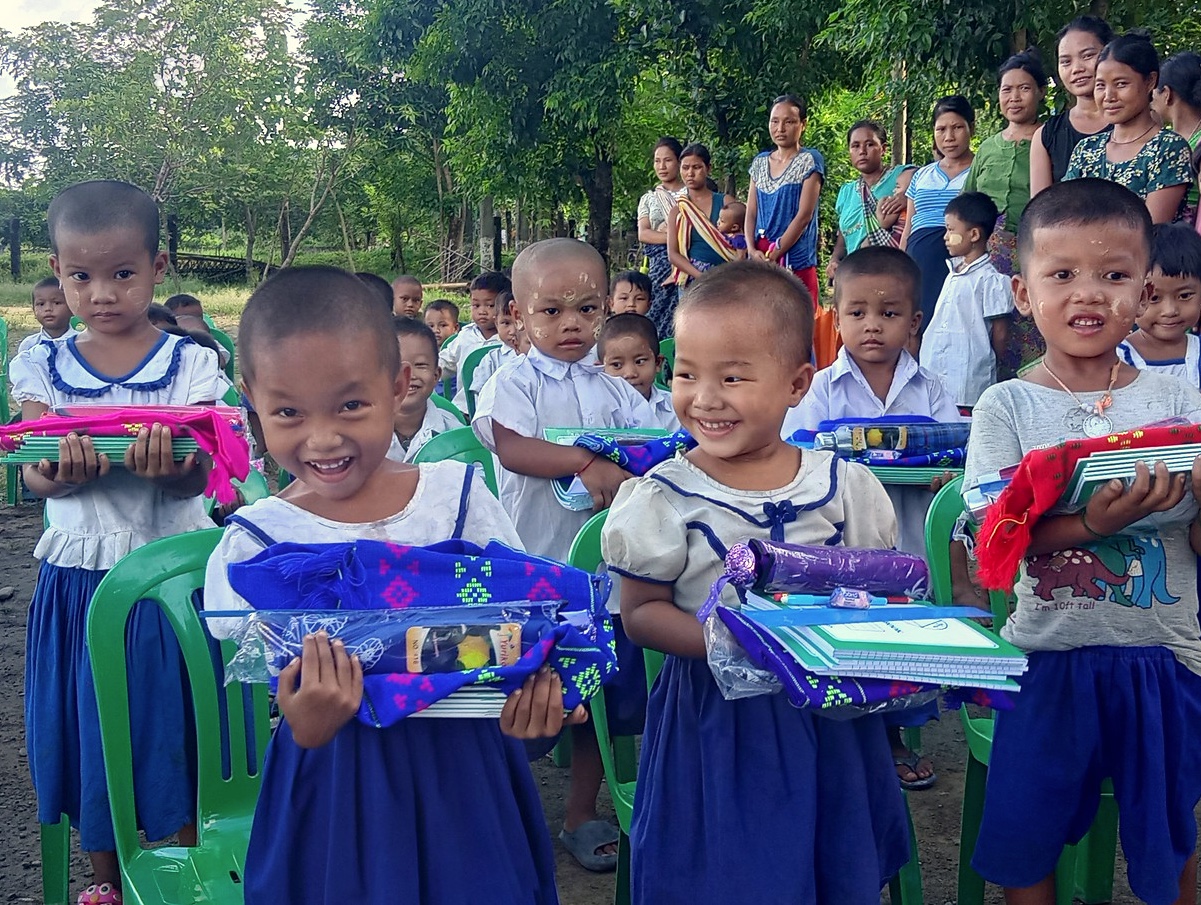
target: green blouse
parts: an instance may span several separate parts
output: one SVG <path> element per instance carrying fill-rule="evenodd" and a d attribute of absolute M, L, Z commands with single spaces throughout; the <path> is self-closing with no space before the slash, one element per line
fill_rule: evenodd
<path fill-rule="evenodd" d="M 1064 180 L 1088 177 L 1105 179 L 1124 185 L 1144 199 L 1153 192 L 1165 188 L 1193 183 L 1194 177 L 1191 161 L 1191 149 L 1187 140 L 1171 130 L 1165 129 L 1150 138 L 1134 158 L 1128 161 L 1110 162 L 1105 154 L 1110 133 L 1100 133 L 1081 140 L 1074 151 Z M 1181 208 L 1175 219 L 1180 219 L 1185 205 L 1182 197 Z"/>
<path fill-rule="evenodd" d="M 1000 132 L 984 140 L 976 153 L 963 191 L 977 191 L 986 194 L 993 200 L 1004 220 L 1004 230 L 1016 234 L 1021 216 L 1030 199 L 1030 140 L 1026 139 L 1015 142 L 1007 141 Z"/>

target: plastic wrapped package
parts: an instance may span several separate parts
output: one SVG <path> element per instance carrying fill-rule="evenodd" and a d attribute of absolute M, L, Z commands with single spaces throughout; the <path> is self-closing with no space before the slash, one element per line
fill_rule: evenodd
<path fill-rule="evenodd" d="M 725 560 L 725 574 L 730 584 L 763 592 L 829 594 L 839 588 L 862 590 L 877 596 L 906 596 L 923 600 L 929 593 L 929 570 L 923 558 L 897 551 L 829 546 L 810 546 L 752 539 L 730 547 Z"/>

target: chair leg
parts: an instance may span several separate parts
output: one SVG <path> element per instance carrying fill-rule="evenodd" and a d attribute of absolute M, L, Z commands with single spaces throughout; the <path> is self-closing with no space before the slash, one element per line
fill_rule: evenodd
<path fill-rule="evenodd" d="M 1116 803 L 1111 794 L 1103 794 L 1097 816 L 1087 834 L 1077 847 L 1077 859 L 1074 883 L 1074 894 L 1087 905 L 1095 905 L 1112 901 L 1113 883 L 1117 844 L 1118 813 Z"/>
<path fill-rule="evenodd" d="M 41 849 L 43 898 L 44 905 L 68 905 L 69 877 L 69 847 L 70 841 L 69 824 L 64 814 L 58 824 L 39 824 Z"/>
<path fill-rule="evenodd" d="M 19 504 L 21 496 L 20 478 L 17 466 L 6 466 L 6 495 L 8 506 L 15 506 Z"/>
<path fill-rule="evenodd" d="M 983 905 L 985 881 L 971 866 L 971 860 L 982 820 L 987 770 L 987 766 L 969 754 L 966 767 L 961 822 L 957 900 L 959 905 Z"/>
<path fill-rule="evenodd" d="M 571 734 L 570 731 L 565 731 L 558 742 L 552 750 L 552 762 L 557 767 L 566 768 L 571 766 L 572 756 Z"/>
<path fill-rule="evenodd" d="M 889 883 L 891 905 L 924 905 L 918 844 L 906 794 L 905 799 L 909 836 L 910 858 Z"/>
<path fill-rule="evenodd" d="M 1057 863 L 1054 874 L 1056 905 L 1073 905 L 1075 896 L 1075 883 L 1078 860 L 1078 854 L 1076 846 L 1066 846 Z"/>
<path fill-rule="evenodd" d="M 618 849 L 618 858 L 614 896 L 614 905 L 631 905 L 631 893 L 630 854 L 631 844 L 628 836 L 623 832 L 619 836 Z"/>

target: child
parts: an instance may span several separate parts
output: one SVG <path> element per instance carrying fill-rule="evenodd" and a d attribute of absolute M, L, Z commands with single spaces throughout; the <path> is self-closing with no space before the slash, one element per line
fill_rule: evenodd
<path fill-rule="evenodd" d="M 392 314 L 393 306 L 393 292 L 391 284 L 377 275 L 369 272 L 356 272 L 354 275 L 368 286 L 385 310 Z"/>
<path fill-rule="evenodd" d="M 459 333 L 460 324 L 458 307 L 448 299 L 435 299 L 426 308 L 424 314 L 424 322 L 433 332 L 438 341 L 440 348 L 450 337 Z"/>
<path fill-rule="evenodd" d="M 603 258 L 589 245 L 572 239 L 560 238 L 536 242 L 520 252 L 513 266 L 514 310 L 532 345 L 527 355 L 503 365 L 483 389 L 472 425 L 481 442 L 496 454 L 501 466 L 499 481 L 500 498 L 528 552 L 565 562 L 574 536 L 593 513 L 568 511 L 555 498 L 550 479 L 577 475 L 591 494 L 596 512 L 608 507 L 620 483 L 631 476 L 611 461 L 578 447 L 555 445 L 542 438 L 546 427 L 627 428 L 653 425 L 651 411 L 645 399 L 626 382 L 608 377 L 595 359 L 595 341 L 602 324 L 607 285 Z M 597 817 L 595 804 L 603 772 L 595 737 L 589 726 L 573 733 L 572 776 L 561 839 L 580 863 L 591 871 L 615 869 L 618 830 Z"/>
<path fill-rule="evenodd" d="M 652 287 L 649 277 L 640 271 L 628 270 L 618 273 L 612 280 L 610 294 L 609 312 L 611 316 L 629 313 L 645 315 L 649 312 Z"/>
<path fill-rule="evenodd" d="M 32 293 L 32 304 L 35 318 L 41 326 L 38 332 L 25 337 L 18 346 L 18 356 L 43 341 L 55 341 L 67 338 L 70 333 L 71 312 L 66 302 L 63 290 L 56 277 L 48 277 L 35 284 Z"/>
<path fill-rule="evenodd" d="M 951 260 L 947 263 L 950 271 L 938 298 L 932 320 L 922 338 L 920 359 L 923 365 L 942 379 L 954 402 L 959 406 L 973 407 L 984 389 L 996 383 L 997 361 L 1005 350 L 1010 317 L 1013 307 L 1010 278 L 995 270 L 987 250 L 987 244 L 997 221 L 997 206 L 988 195 L 978 192 L 966 192 L 949 201 L 944 214 L 946 229 L 944 241 Z"/>
<path fill-rule="evenodd" d="M 598 342 L 598 357 L 608 375 L 626 380 L 651 404 L 656 425 L 670 431 L 680 430 L 680 423 L 672 406 L 671 394 L 653 383 L 665 359 L 658 352 L 658 337 L 652 321 L 642 315 L 632 313 L 615 315 L 607 320 L 601 331 Z"/>
<path fill-rule="evenodd" d="M 835 325 L 844 343 L 833 365 L 818 373 L 808 394 L 784 419 L 783 438 L 791 437 L 797 430 L 816 431 L 823 421 L 891 416 L 920 416 L 951 423 L 962 421 L 958 408 L 938 377 L 918 364 L 904 347 L 918 331 L 920 274 L 914 261 L 900 250 L 883 246 L 866 246 L 845 257 L 835 273 Z M 899 781 L 906 790 L 922 790 L 933 785 L 937 778 L 930 760 L 911 751 L 901 740 L 900 726 L 919 726 L 938 716 L 936 705 L 890 714 L 886 719 Z M 932 492 L 940 488 L 945 479 L 939 478 L 929 488 L 893 486 L 886 488 L 899 522 L 897 549 L 925 557 L 925 518 Z M 968 576 L 966 550 L 960 545 L 957 552 L 955 598 L 983 602 L 983 596 L 972 586 Z"/>
<path fill-rule="evenodd" d="M 1158 905 L 1196 901 L 1195 808 L 1201 795 L 1201 646 L 1197 613 L 1196 552 L 1201 550 L 1201 522 L 1145 530 L 1132 527 L 1150 514 L 1171 509 L 1190 491 L 1186 475 L 1171 476 L 1157 463 L 1151 476 L 1142 464 L 1131 487 L 1114 480 L 1100 489 L 1080 514 L 1045 517 L 1036 524 L 1016 588 L 1017 607 L 1001 634 L 1030 653 L 1015 710 L 997 713 L 982 826 L 971 865 L 987 879 L 1005 886 L 1007 902 L 1054 903 L 1054 868 L 1063 846 L 1080 841 L 1095 817 L 1103 778 L 1112 777 L 1130 886 L 1140 900 Z M 1017 308 L 1034 319 L 1048 346 L 1045 360 L 1023 377 L 986 390 L 975 409 L 965 480 L 1017 463 L 1027 451 L 1061 440 L 1124 431 L 1172 417 L 1201 421 L 1201 394 L 1181 379 L 1124 365 L 1115 352 L 1146 305 L 1152 223 L 1140 198 L 1114 182 L 1084 179 L 1056 184 L 1034 198 L 1024 212 L 1017 239 L 1021 273 L 1013 279 Z M 1201 461 L 1193 469 L 1191 493 L 1201 494 Z M 1086 571 L 1061 569 L 1063 562 L 1085 563 Z M 1116 560 L 1123 575 L 1101 574 Z"/>
<path fill-rule="evenodd" d="M 414 276 L 403 274 L 394 279 L 391 285 L 393 300 L 393 315 L 416 319 L 420 318 L 423 298 L 423 287 L 420 281 Z"/>
<path fill-rule="evenodd" d="M 537 737 L 556 734 L 564 720 L 560 679 L 547 670 L 510 697 L 499 723 L 480 719 L 406 719 L 381 730 L 354 719 L 362 694 L 362 668 L 340 643 L 321 633 L 305 638 L 304 653 L 281 673 L 278 700 L 283 719 L 270 741 L 246 859 L 245 900 L 252 905 L 398 901 L 427 903 L 484 901 L 509 905 L 555 905 L 553 853 L 522 744 L 502 736 Z M 248 302 L 240 323 L 239 350 L 248 393 L 261 414 L 271 453 L 296 479 L 277 497 L 266 498 L 232 516 L 206 574 L 205 606 L 212 611 L 249 607 L 228 585 L 227 566 L 251 558 L 272 542 L 335 543 L 365 538 L 423 545 L 458 537 L 483 546 L 492 538 L 518 545 L 511 523 L 474 470 L 452 461 L 414 466 L 387 460 L 395 413 L 405 397 L 409 366 L 401 363 L 387 314 L 354 276 L 327 266 L 285 269 L 262 284 Z M 235 620 L 208 620 L 215 635 L 227 637 Z M 584 719 L 581 707 L 566 722 Z"/>
<path fill-rule="evenodd" d="M 80 897 L 87 904 L 120 902 L 120 884 L 85 632 L 88 604 L 104 573 L 129 551 L 164 536 L 211 527 L 201 496 L 208 466 L 195 453 L 178 462 L 172 458 L 170 430 L 155 425 L 141 430 L 122 463 L 96 453 L 89 438 L 70 435 L 59 443 L 59 460 L 23 466 L 28 489 L 46 500 L 47 528 L 34 552 L 42 562 L 28 621 L 25 712 L 29 758 L 41 823 L 56 823 L 67 812 L 90 859 L 95 882 Z M 60 343 L 40 343 L 12 363 L 13 394 L 25 420 L 36 419 L 54 405 L 212 404 L 225 390 L 216 355 L 185 338 L 162 333 L 151 324 L 146 312 L 167 265 L 167 253 L 158 251 L 159 215 L 155 201 L 135 186 L 110 180 L 73 185 L 57 196 L 48 210 L 52 268 L 63 286 L 67 303 L 88 329 Z M 132 732 L 138 743 L 133 775 L 139 820 L 151 841 L 179 832 L 182 844 L 194 844 L 194 777 L 189 776 L 181 664 L 172 631 L 156 605 L 146 603 L 135 608 L 128 632 Z"/>
<path fill-rule="evenodd" d="M 1176 376 L 1201 390 L 1201 341 L 1193 332 L 1201 318 L 1201 237 L 1185 224 L 1157 224 L 1155 228 L 1150 261 L 1151 294 L 1145 312 L 1136 320 L 1137 328 L 1119 347 L 1118 353 L 1127 363 L 1141 370 L 1148 369 Z"/>
<path fill-rule="evenodd" d="M 502 291 L 496 295 L 494 308 L 497 330 L 497 337 L 502 342 L 479 362 L 472 376 L 471 390 L 477 398 L 490 378 L 504 363 L 526 353 L 529 348 L 529 342 L 516 317 L 513 308 L 513 296 L 511 291 Z"/>
<path fill-rule="evenodd" d="M 683 424 L 699 446 L 621 487 L 601 539 L 605 563 L 622 575 L 621 613 L 630 640 L 670 655 L 650 695 L 631 833 L 633 902 L 811 902 L 877 904 L 881 887 L 907 859 L 906 817 L 879 716 L 833 721 L 793 707 L 781 693 L 725 701 L 710 674 L 701 626 L 694 617 L 721 572 L 727 547 L 748 537 L 873 548 L 892 547 L 896 526 L 884 489 L 866 469 L 823 452 L 800 451 L 779 439 L 784 415 L 805 393 L 811 380 L 812 302 L 799 280 L 776 266 L 738 261 L 706 273 L 684 293 L 675 321 L 677 357 L 672 396 Z M 732 588 L 725 589 L 723 603 L 738 605 Z"/>
<path fill-rule="evenodd" d="M 509 278 L 498 272 L 485 272 L 476 277 L 469 286 L 471 316 L 472 322 L 461 330 L 457 339 L 440 351 L 439 364 L 443 371 L 455 377 L 459 385 L 453 400 L 456 406 L 462 411 L 466 409 L 466 389 L 457 378 L 459 368 L 469 354 L 476 349 L 495 340 L 497 333 L 494 310 L 496 297 L 500 292 L 512 289 Z"/>
<path fill-rule="evenodd" d="M 735 200 L 728 200 L 719 215 L 716 225 L 718 231 L 724 235 L 729 245 L 739 252 L 740 259 L 745 259 L 747 251 L 747 242 L 743 231 L 746 214 L 746 206 L 743 202 Z"/>
<path fill-rule="evenodd" d="M 204 319 L 205 315 L 203 309 L 202 302 L 194 296 L 189 294 L 176 294 L 167 298 L 164 303 L 165 307 L 177 318 L 181 316 L 192 316 Z"/>
<path fill-rule="evenodd" d="M 151 303 L 147 309 L 147 317 L 149 321 L 156 329 L 160 329 L 165 331 L 169 328 L 175 328 L 179 327 L 177 319 L 174 314 L 164 305 L 156 303 Z"/>
<path fill-rule="evenodd" d="M 408 388 L 394 419 L 394 438 L 387 457 L 402 462 L 412 462 L 421 447 L 436 435 L 464 425 L 452 413 L 435 405 L 431 399 L 441 375 L 438 360 L 437 342 L 432 331 L 417 320 L 393 315 L 393 325 L 399 346 L 401 359 L 410 370 Z"/>

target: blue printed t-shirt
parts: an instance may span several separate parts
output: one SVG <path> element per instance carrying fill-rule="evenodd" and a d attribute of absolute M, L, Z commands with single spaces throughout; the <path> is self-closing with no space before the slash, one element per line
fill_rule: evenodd
<path fill-rule="evenodd" d="M 798 212 L 804 182 L 812 175 L 824 180 L 825 169 L 823 156 L 815 149 L 802 147 L 800 151 L 788 164 L 779 176 L 772 176 L 770 169 L 770 152 L 762 152 L 753 159 L 748 171 L 756 187 L 757 213 L 755 227 L 755 238 L 762 236 L 774 241 L 781 238 Z M 817 244 L 819 229 L 818 211 L 816 206 L 810 223 L 782 260 L 789 269 L 799 270 L 815 266 L 817 262 Z"/>

